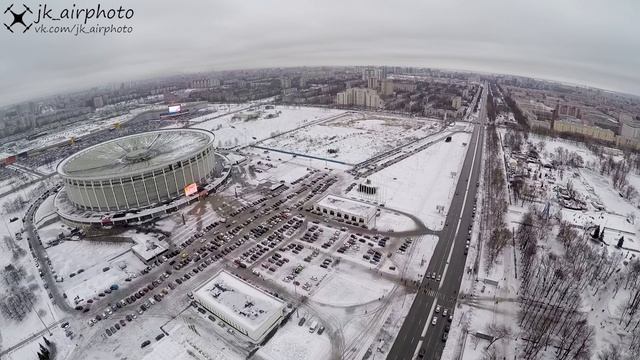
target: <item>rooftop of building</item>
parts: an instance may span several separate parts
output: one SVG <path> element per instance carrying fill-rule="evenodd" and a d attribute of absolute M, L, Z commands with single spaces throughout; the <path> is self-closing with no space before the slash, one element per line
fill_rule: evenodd
<path fill-rule="evenodd" d="M 161 245 L 156 242 L 152 241 L 148 241 L 143 243 L 138 243 L 132 247 L 132 251 L 142 258 L 147 261 L 165 252 L 167 249 Z"/>
<path fill-rule="evenodd" d="M 244 328 L 250 331 L 254 331 L 258 329 L 276 313 L 282 313 L 285 306 L 284 302 L 270 295 L 235 276 L 223 270 L 218 273 L 203 285 L 193 292 L 194 296 L 203 303 L 219 310 L 224 313 L 227 318 Z"/>
<path fill-rule="evenodd" d="M 367 219 L 376 214 L 376 208 L 374 205 L 359 201 L 332 195 L 325 195 L 317 204 L 325 208 L 362 217 Z"/>

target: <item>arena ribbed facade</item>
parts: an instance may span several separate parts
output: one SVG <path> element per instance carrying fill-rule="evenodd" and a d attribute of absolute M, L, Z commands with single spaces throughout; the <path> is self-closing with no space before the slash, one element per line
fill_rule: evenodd
<path fill-rule="evenodd" d="M 140 209 L 156 205 L 183 195 L 185 186 L 193 183 L 201 184 L 212 175 L 215 167 L 214 136 L 210 131 L 195 129 L 169 129 L 142 133 L 123 137 L 104 142 L 90 147 L 70 156 L 59 164 L 57 170 L 63 181 L 68 198 L 76 208 L 97 211 L 124 211 L 134 209 Z"/>

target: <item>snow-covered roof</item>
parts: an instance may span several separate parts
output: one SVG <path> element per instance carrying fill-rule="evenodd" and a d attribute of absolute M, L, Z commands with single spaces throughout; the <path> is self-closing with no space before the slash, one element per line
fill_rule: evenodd
<path fill-rule="evenodd" d="M 223 312 L 227 318 L 238 324 L 245 329 L 249 331 L 256 331 L 272 318 L 273 313 L 282 313 L 285 306 L 283 302 L 253 286 L 237 277 L 223 270 L 221 271 L 199 288 L 193 292 L 194 296 L 202 303 Z"/>
<path fill-rule="evenodd" d="M 317 204 L 322 207 L 329 209 L 362 217 L 368 219 L 375 215 L 376 207 L 373 205 L 359 201 L 332 195 L 325 195 Z"/>
<path fill-rule="evenodd" d="M 132 249 L 137 255 L 146 261 L 150 260 L 152 258 L 161 254 L 167 250 L 166 248 L 156 242 L 150 241 L 146 241 L 148 242 L 139 243 L 133 246 Z"/>
<path fill-rule="evenodd" d="M 59 174 L 65 177 L 89 179 L 105 179 L 115 176 L 135 175 L 141 172 L 148 172 L 180 161 L 185 160 L 203 150 L 214 142 L 214 136 L 211 132 L 199 129 L 164 129 L 135 134 L 109 140 L 86 148 L 68 157 L 59 164 L 57 169 Z"/>

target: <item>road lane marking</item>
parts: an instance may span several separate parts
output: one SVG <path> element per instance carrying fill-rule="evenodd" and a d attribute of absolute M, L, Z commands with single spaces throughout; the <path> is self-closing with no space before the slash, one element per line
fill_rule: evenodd
<path fill-rule="evenodd" d="M 414 359 L 416 359 L 418 355 L 419 351 L 419 350 L 421 347 L 423 343 L 423 342 L 421 339 L 418 343 L 418 345 L 412 357 Z"/>
<path fill-rule="evenodd" d="M 459 229 L 461 224 L 462 218 L 469 193 L 471 181 L 467 181 L 467 187 L 465 193 L 461 210 L 452 244 L 443 273 L 442 278 L 439 284 L 438 289 L 442 288 L 447 274 L 447 272 L 455 246 L 455 243 Z M 473 170 L 477 155 L 478 149 L 478 144 L 480 139 L 481 127 L 478 130 L 471 166 L 469 173 L 469 180 L 471 180 L 470 178 L 473 173 Z"/>

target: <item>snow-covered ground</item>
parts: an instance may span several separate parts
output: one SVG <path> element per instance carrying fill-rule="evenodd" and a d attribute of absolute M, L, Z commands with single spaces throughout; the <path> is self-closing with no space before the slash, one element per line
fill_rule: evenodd
<path fill-rule="evenodd" d="M 308 325 L 311 320 L 306 321 L 304 326 L 298 326 L 295 315 L 286 325 L 279 329 L 276 335 L 267 344 L 267 345 L 259 350 L 255 357 L 256 359 L 269 360 L 295 360 L 299 359 L 318 360 L 322 360 L 330 358 L 331 352 L 331 344 L 326 332 L 319 336 L 316 332 L 310 333 Z"/>
<path fill-rule="evenodd" d="M 453 134 L 451 142 L 438 142 L 424 150 L 408 158 L 390 166 L 370 176 L 371 181 L 379 185 L 382 199 L 386 207 L 404 211 L 415 215 L 427 225 L 430 229 L 439 230 L 444 227 L 444 222 L 465 156 L 468 145 L 462 145 L 469 142 L 470 134 L 466 133 Z M 359 196 L 356 190 L 352 190 L 349 194 L 353 196 Z M 442 206 L 445 211 L 439 211 L 438 206 Z"/>
<path fill-rule="evenodd" d="M 25 340 L 25 347 L 19 347 L 14 351 L 6 354 L 3 358 L 18 359 L 33 358 L 38 347 L 37 342 L 43 343 L 41 336 L 34 336 L 34 342 L 27 341 L 31 336 L 38 333 L 44 329 L 43 321 L 47 326 L 55 326 L 61 316 L 57 308 L 51 301 L 36 268 L 34 259 L 31 255 L 26 239 L 17 236 L 21 231 L 23 225 L 21 219 L 26 207 L 18 212 L 0 214 L 4 220 L 0 222 L 0 280 L 0 302 L 4 304 L 15 303 L 16 307 L 8 306 L 21 315 L 10 315 L 0 311 L 0 352 L 20 344 Z M 29 195 L 41 188 L 43 184 L 34 184 L 22 190 L 0 198 L 0 209 L 4 210 L 2 205 L 19 197 L 30 199 Z M 49 339 L 56 343 L 60 353 L 66 352 L 69 342 L 58 328 Z M 14 216 L 20 218 L 12 223 L 8 220 Z"/>
<path fill-rule="evenodd" d="M 598 253 L 606 250 L 615 264 L 624 272 L 626 264 L 637 255 L 638 248 L 636 219 L 640 214 L 637 208 L 614 189 L 609 178 L 600 174 L 597 167 L 597 157 L 581 144 L 559 139 L 535 137 L 531 141 L 535 146 L 541 140 L 545 142 L 541 160 L 548 163 L 557 149 L 562 148 L 578 153 L 585 161 L 585 168 L 557 170 L 528 165 L 536 179 L 527 178 L 527 182 L 539 187 L 543 184 L 545 189 L 537 201 L 524 203 L 512 201 L 506 216 L 508 229 L 518 229 L 522 216 L 532 207 L 539 213 L 549 204 L 552 218 L 558 217 L 572 225 L 580 237 L 580 241 L 585 241 Z M 517 358 L 523 345 L 519 317 L 520 308 L 518 298 L 520 280 L 516 276 L 516 264 L 520 265 L 521 254 L 509 243 L 489 269 L 483 258 L 477 276 L 472 273 L 465 273 L 460 292 L 464 296 L 458 303 L 444 353 L 442 359 L 464 359 L 473 360 L 485 358 L 490 342 L 478 336 L 477 333 L 492 335 L 489 325 L 507 325 L 512 333 L 490 346 L 496 350 L 500 357 Z M 596 292 L 591 287 L 582 293 L 579 308 L 594 331 L 591 347 L 592 358 L 611 344 L 619 346 L 630 336 L 620 325 L 620 305 L 629 298 L 628 292 L 617 285 L 623 280 L 616 275 L 611 279 Z M 554 186 L 565 186 L 569 183 L 587 204 L 586 209 L 580 211 L 562 208 L 555 199 Z M 555 238 L 559 227 L 555 226 L 538 245 L 538 256 L 555 255 L 559 260 L 569 255 L 569 250 Z M 605 230 L 604 241 L 606 245 L 589 240 L 585 229 L 597 225 Z M 476 226 L 466 266 L 472 266 L 476 256 L 477 227 Z M 556 358 L 552 349 L 539 354 L 540 359 L 551 359 Z M 624 249 L 617 249 L 614 245 L 622 235 L 625 239 Z M 593 205 L 598 203 L 602 210 Z"/>
<path fill-rule="evenodd" d="M 382 116 L 363 113 L 350 113 L 337 119 L 301 129 L 294 132 L 282 135 L 262 143 L 262 146 L 325 158 L 336 159 L 348 163 L 355 164 L 394 147 L 422 138 L 434 133 L 440 129 L 440 122 L 413 118 Z"/>
<path fill-rule="evenodd" d="M 410 218 L 404 215 L 388 209 L 382 208 L 379 213 L 379 214 L 375 219 L 372 228 L 381 231 L 407 231 L 416 229 L 416 225 L 414 221 Z"/>
<path fill-rule="evenodd" d="M 420 280 L 438 242 L 437 236 L 396 237 L 391 237 L 385 246 L 361 235 L 362 241 L 342 254 L 335 251 L 351 236 L 350 232 L 322 225 L 325 233 L 317 243 L 311 244 L 296 239 L 306 247 L 300 254 L 282 253 L 291 261 L 273 272 L 256 265 L 260 278 L 293 296 L 304 294 L 306 299 L 289 321 L 255 355 L 255 359 L 362 359 L 367 353 L 374 358 L 384 358 L 411 305 L 415 291 L 404 284 L 402 279 Z M 310 141 L 313 134 L 320 134 L 318 146 L 314 147 L 299 139 L 286 144 L 288 150 L 315 155 L 325 154 L 327 147 L 340 146 L 337 159 L 355 162 L 439 130 L 436 123 L 429 120 L 352 115 L 330 120 L 346 112 L 315 108 L 278 106 L 273 109 L 263 107 L 239 111 L 244 115 L 258 110 L 260 118 L 251 120 L 237 119 L 231 114 L 214 117 L 224 112 L 243 109 L 249 104 L 239 104 L 231 106 L 210 105 L 218 111 L 195 119 L 196 127 L 213 130 L 222 147 L 241 147 L 314 122 L 323 122 L 264 142 L 271 145 L 294 134 Z M 115 358 L 176 359 L 183 357 L 228 360 L 247 358 L 247 347 L 235 336 L 191 307 L 185 294 L 181 290 L 127 325 L 128 329 L 110 337 L 83 321 L 74 323 L 74 330 L 90 348 L 72 347 L 73 343 L 63 336 L 66 357 L 99 360 Z M 437 142 L 428 148 L 371 176 L 372 181 L 381 186 L 381 198 L 385 204 L 375 222 L 375 228 L 384 231 L 416 230 L 415 221 L 396 210 L 414 214 L 429 227 L 436 230 L 442 227 L 466 151 L 469 133 L 457 133 L 451 142 Z M 263 195 L 255 187 L 284 182 L 287 186 L 317 169 L 329 171 L 340 180 L 328 191 L 334 194 L 361 197 L 354 191 L 344 195 L 344 187 L 357 180 L 345 172 L 349 167 L 335 163 L 248 147 L 240 150 L 248 157 L 236 171 L 241 181 L 219 193 L 226 197 L 223 203 L 198 202 L 157 222 L 154 227 L 172 234 L 171 241 L 177 245 L 210 223 L 222 219 L 217 213 L 230 204 L 237 208 Z M 134 277 L 145 265 L 130 251 L 134 243 L 153 236 L 129 231 L 112 235 L 110 241 L 74 240 L 68 239 L 47 248 L 52 267 L 64 280 L 60 285 L 73 306 L 76 299 L 100 298 L 100 293 L 113 284 L 124 285 L 126 277 Z M 46 201 L 36 214 L 38 230 L 44 244 L 71 230 L 53 219 L 51 203 Z M 21 325 L 26 328 L 6 336 L 4 329 L 0 329 L 2 349 L 39 330 L 29 317 Z M 45 321 L 48 325 L 58 319 L 55 308 L 49 304 L 46 292 L 39 290 L 39 307 L 54 309 Z M 299 284 L 284 280 L 299 263 L 305 267 L 296 278 Z M 26 356 L 36 343 L 30 343 L 11 355 L 14 360 Z M 327 328 L 321 336 L 308 330 L 312 320 Z M 383 253 L 382 261 L 377 263 L 363 256 L 374 250 Z M 326 249 L 320 246 L 337 231 L 340 239 Z M 309 263 L 303 259 L 315 251 L 319 253 Z M 150 339 L 152 344 L 142 350 L 139 344 Z M 397 251 L 399 244 L 409 244 L 407 251 Z M 169 334 L 159 341 L 153 339 L 163 331 Z M 306 318 L 305 326 L 298 326 L 299 315 Z M 328 268 L 320 266 L 325 259 L 332 259 Z M 119 313 L 111 319 L 117 322 L 124 314 Z M 232 155 L 234 159 L 243 160 L 243 155 Z"/>
<path fill-rule="evenodd" d="M 52 268 L 65 279 L 60 285 L 61 289 L 67 294 L 69 302 L 75 306 L 74 299 L 78 298 L 83 303 L 88 299 L 96 297 L 114 284 L 123 285 L 126 278 L 136 276 L 145 266 L 130 250 L 133 244 L 128 242 L 113 242 L 85 240 L 78 241 L 65 241 L 56 246 L 48 248 L 47 252 L 52 264 Z"/>
<path fill-rule="evenodd" d="M 264 109 L 260 110 L 260 118 L 245 121 L 245 120 L 233 117 L 237 114 L 230 114 L 209 120 L 197 123 L 194 127 L 213 131 L 216 137 L 216 142 L 220 148 L 228 148 L 252 144 L 283 132 L 291 130 L 304 125 L 313 121 L 329 118 L 344 113 L 344 111 L 329 109 L 303 107 L 275 106 L 274 109 Z M 211 117 L 211 115 L 206 115 L 202 119 L 198 118 L 192 119 L 193 123 Z M 248 110 L 247 113 L 252 113 L 259 110 Z M 274 116 L 269 119 L 268 116 Z"/>

